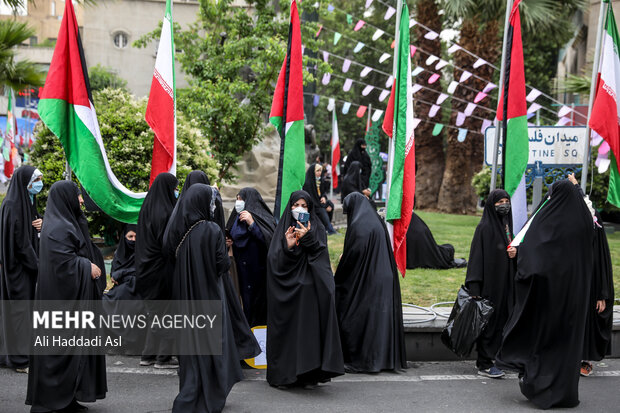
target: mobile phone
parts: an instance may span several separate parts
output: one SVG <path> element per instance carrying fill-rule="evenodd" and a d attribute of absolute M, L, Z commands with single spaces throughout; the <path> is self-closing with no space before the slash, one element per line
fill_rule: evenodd
<path fill-rule="evenodd" d="M 307 212 L 300 212 L 297 220 L 305 226 L 307 226 L 307 222 L 308 223 L 310 218 L 310 214 Z M 300 229 L 299 224 L 296 224 L 296 227 Z"/>

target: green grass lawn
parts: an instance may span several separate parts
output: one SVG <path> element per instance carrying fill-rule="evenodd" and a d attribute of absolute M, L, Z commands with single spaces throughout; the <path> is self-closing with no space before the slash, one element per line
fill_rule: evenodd
<path fill-rule="evenodd" d="M 402 302 L 425 306 L 444 301 L 453 301 L 460 286 L 464 281 L 466 269 L 437 270 L 423 269 L 408 270 L 405 278 L 401 278 Z M 428 224 L 438 244 L 449 243 L 455 247 L 455 257 L 468 259 L 471 240 L 475 229 L 479 221 L 480 216 L 468 216 L 444 214 L 428 212 L 415 212 Z M 616 296 L 620 296 L 620 232 L 608 235 L 608 240 L 612 258 Z M 332 266 L 335 270 L 338 260 L 343 248 L 345 230 L 340 230 L 338 235 L 328 237 L 328 244 Z"/>

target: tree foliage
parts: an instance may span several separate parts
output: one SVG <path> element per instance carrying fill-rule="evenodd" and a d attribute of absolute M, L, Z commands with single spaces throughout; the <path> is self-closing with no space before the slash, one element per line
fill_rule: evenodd
<path fill-rule="evenodd" d="M 126 91 L 109 88 L 92 93 L 96 109 L 103 141 L 111 167 L 119 181 L 132 191 L 140 192 L 148 189 L 154 135 L 144 118 L 147 99 L 136 99 Z M 177 112 L 177 175 L 180 179 L 180 186 L 184 181 L 185 177 L 191 170 L 198 169 L 205 171 L 212 180 L 217 176 L 218 166 L 208 153 L 209 145 L 196 126 L 182 113 Z M 42 171 L 45 184 L 44 189 L 38 197 L 40 210 L 44 210 L 48 192 L 52 183 L 62 179 L 65 168 L 65 156 L 60 142 L 43 123 L 39 123 L 35 132 L 37 139 L 31 151 L 31 163 Z M 91 234 L 107 235 L 120 229 L 122 225 L 101 213 L 91 213 L 89 217 Z"/>
<path fill-rule="evenodd" d="M 127 81 L 114 72 L 112 68 L 104 67 L 98 64 L 96 66 L 89 68 L 89 80 L 92 92 L 97 91 L 107 88 L 118 89 L 125 91 L 127 90 Z"/>
<path fill-rule="evenodd" d="M 8 20 L 0 20 L 0 87 L 4 86 L 8 86 L 16 90 L 20 90 L 28 86 L 41 86 L 44 81 L 44 74 L 33 62 L 26 60 L 16 61 L 16 47 L 20 45 L 34 35 L 34 29 L 25 24 L 10 19 Z"/>

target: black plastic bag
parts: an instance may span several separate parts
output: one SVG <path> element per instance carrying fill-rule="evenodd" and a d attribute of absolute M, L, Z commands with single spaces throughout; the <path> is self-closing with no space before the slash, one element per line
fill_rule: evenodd
<path fill-rule="evenodd" d="M 441 337 L 442 342 L 452 351 L 457 355 L 461 357 L 467 357 L 471 352 L 476 341 L 486 326 L 494 310 L 490 301 L 486 299 L 475 299 L 471 297 L 468 290 L 463 286 L 461 286 L 446 326 L 442 332 Z"/>

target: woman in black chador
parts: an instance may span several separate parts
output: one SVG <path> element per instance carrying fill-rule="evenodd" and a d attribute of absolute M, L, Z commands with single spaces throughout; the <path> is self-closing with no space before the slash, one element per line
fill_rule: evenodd
<path fill-rule="evenodd" d="M 343 211 L 347 216 L 347 230 L 343 253 L 335 274 L 336 292 L 336 304 L 346 372 L 373 373 L 383 370 L 395 370 L 407 368 L 404 339 L 401 295 L 397 268 L 391 248 L 388 234 L 383 222 L 366 198 L 362 194 L 354 193 L 347 196 L 344 202 Z"/>
<path fill-rule="evenodd" d="M 435 240 L 430 229 L 422 219 L 413 211 L 409 228 L 406 235 L 407 259 L 407 269 L 423 268 L 436 269 L 447 269 L 457 267 L 465 267 L 468 262 L 460 258 L 454 259 L 455 251 L 453 245 L 449 244 L 438 245 Z"/>
<path fill-rule="evenodd" d="M 103 298 L 111 300 L 127 300 L 138 299 L 135 294 L 135 277 L 136 273 L 135 264 L 135 245 L 137 234 L 137 225 L 131 224 L 127 224 L 124 229 L 123 234 L 120 240 L 112 262 L 110 277 L 114 285 Z"/>
<path fill-rule="evenodd" d="M 40 171 L 31 166 L 23 165 L 15 171 L 0 210 L 0 366 L 6 366 L 15 369 L 19 372 L 25 372 L 28 365 L 28 356 L 15 354 L 6 355 L 3 343 L 7 343 L 8 336 L 25 336 L 30 325 L 28 312 L 10 305 L 9 300 L 34 300 L 38 268 L 39 234 L 42 222 L 36 207 L 36 195 L 43 188 L 42 175 Z"/>
<path fill-rule="evenodd" d="M 578 189 L 568 179 L 553 183 L 549 198 L 534 217 L 519 247 L 517 269 L 515 280 L 515 304 L 514 309 L 505 327 L 502 347 L 497 357 L 498 365 L 518 371 L 521 377 L 519 384 L 524 395 L 540 408 L 561 407 L 574 407 L 579 403 L 578 386 L 583 347 L 585 323 L 588 308 L 592 269 L 594 231 L 592 217 Z"/>
<path fill-rule="evenodd" d="M 267 320 L 267 381 L 273 386 L 314 385 L 345 373 L 334 298 L 335 286 L 329 258 L 325 229 L 314 212 L 310 195 L 304 191 L 297 191 L 292 194 L 275 231 L 268 253 L 267 286 L 268 315 Z M 301 212 L 310 213 L 310 219 L 306 226 L 296 221 Z"/>
<path fill-rule="evenodd" d="M 267 252 L 272 239 L 276 224 L 272 213 L 257 190 L 253 188 L 248 187 L 242 189 L 237 196 L 235 206 L 228 220 L 226 229 L 231 239 L 237 271 L 244 314 L 250 326 L 265 325 L 267 316 L 266 289 L 266 264 Z"/>
<path fill-rule="evenodd" d="M 173 412 L 221 412 L 225 405 L 226 398 L 233 385 L 243 378 L 231 323 L 226 303 L 227 298 L 222 280 L 227 277 L 230 263 L 226 250 L 225 239 L 218 225 L 213 222 L 213 216 L 210 210 L 212 195 L 212 188 L 204 184 L 193 184 L 185 193 L 171 217 L 164 236 L 164 243 L 167 254 L 176 257 L 172 279 L 172 297 L 176 300 L 222 300 L 222 321 L 221 355 L 179 355 L 179 374 L 180 383 L 179 392 L 173 404 Z M 188 330 L 178 339 L 186 343 L 195 342 L 192 331 Z"/>
<path fill-rule="evenodd" d="M 495 357 L 501 344 L 503 328 L 510 314 L 513 302 L 513 280 L 516 269 L 516 250 L 513 246 L 507 251 L 508 245 L 512 240 L 513 236 L 510 197 L 507 192 L 501 189 L 496 189 L 489 194 L 484 209 L 482 217 L 476 229 L 472 240 L 465 284 L 472 296 L 481 296 L 490 300 L 493 304 L 494 311 L 487 326 L 477 341 L 477 350 L 478 356 L 476 364 L 480 374 L 489 377 L 496 378 L 504 376 L 504 372 L 497 368 L 494 364 Z"/>
<path fill-rule="evenodd" d="M 250 328 L 242 309 L 241 304 L 232 279 L 228 272 L 227 277 L 223 277 L 222 281 L 226 300 L 227 309 L 232 326 L 236 345 L 239 356 L 239 360 L 242 360 L 255 357 L 261 353 L 260 347 Z M 209 205 L 204 206 L 210 210 L 211 221 L 217 224 L 224 236 L 225 234 L 225 216 L 220 193 L 215 187 L 209 186 L 211 190 L 211 196 L 209 199 Z M 187 176 L 180 199 L 188 192 L 189 188 L 195 184 L 204 184 L 209 185 L 209 181 L 207 175 L 202 171 L 193 171 Z M 177 213 L 176 207 L 172 214 L 174 217 Z"/>
<path fill-rule="evenodd" d="M 327 195 L 329 188 L 329 184 L 322 179 L 322 166 L 317 163 L 310 165 L 306 172 L 305 181 L 302 189 L 307 192 L 312 198 L 312 202 L 315 207 L 315 212 L 330 235 L 336 233 L 331 224 L 327 208 L 330 207 L 333 209 L 333 203 L 328 202 Z"/>
<path fill-rule="evenodd" d="M 361 165 L 358 161 L 353 161 L 350 165 L 347 170 L 347 172 L 342 179 L 342 181 L 339 186 L 341 190 L 341 199 L 344 203 L 344 199 L 348 194 L 356 192 L 362 193 L 367 196 L 369 196 L 370 192 L 367 187 L 363 185 L 361 173 Z"/>
<path fill-rule="evenodd" d="M 372 162 L 366 150 L 367 145 L 364 139 L 359 138 L 356 142 L 355 145 L 348 154 L 344 167 L 343 174 L 347 174 L 353 162 L 359 162 L 361 170 L 361 189 L 365 189 L 369 187 L 369 182 L 372 171 Z"/>
<path fill-rule="evenodd" d="M 169 173 L 160 173 L 153 182 L 141 208 L 138 219 L 135 255 L 136 273 L 136 292 L 145 300 L 169 300 L 172 265 L 168 256 L 162 253 L 162 238 L 168 221 L 176 202 L 176 190 L 178 183 L 177 178 Z M 140 365 L 146 366 L 154 364 L 158 368 L 164 368 L 175 367 L 176 363 L 171 361 L 172 348 L 170 340 L 162 335 L 162 331 L 148 329 L 147 336 Z"/>
<path fill-rule="evenodd" d="M 41 231 L 38 280 L 34 301 L 46 300 L 75 301 L 100 300 L 106 285 L 106 278 L 102 254 L 92 242 L 90 236 L 86 219 L 80 208 L 78 187 L 72 181 L 60 181 L 52 185 L 49 193 L 44 223 Z M 31 356 L 26 404 L 32 405 L 31 412 L 68 411 L 76 411 L 87 410 L 77 402 L 92 402 L 104 398 L 107 391 L 105 363 L 105 357 L 93 355 L 51 355 L 47 356 Z"/>

